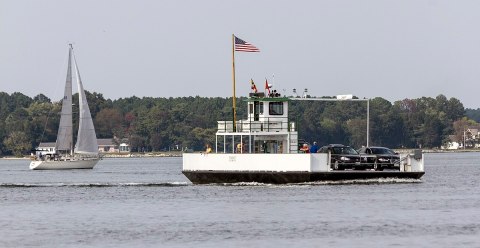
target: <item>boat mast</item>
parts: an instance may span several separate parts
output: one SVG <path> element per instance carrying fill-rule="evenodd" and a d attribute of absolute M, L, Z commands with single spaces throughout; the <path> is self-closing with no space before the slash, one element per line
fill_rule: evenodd
<path fill-rule="evenodd" d="M 72 157 L 74 153 L 73 140 L 73 128 L 71 133 L 70 148 L 70 154 Z M 70 47 L 69 51 L 70 49 L 69 58 L 69 69 L 71 72 L 71 66 L 72 56 L 71 56 L 73 52 L 73 45 L 71 44 L 69 44 Z M 72 119 L 72 129 L 73 127 L 73 117 Z M 72 100 L 73 102 L 73 98 L 72 96 Z M 70 87 L 72 87 L 71 84 Z M 71 88 L 70 90 L 72 90 Z"/>

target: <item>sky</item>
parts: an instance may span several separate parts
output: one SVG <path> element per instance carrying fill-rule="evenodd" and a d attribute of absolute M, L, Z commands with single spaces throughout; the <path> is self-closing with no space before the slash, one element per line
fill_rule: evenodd
<path fill-rule="evenodd" d="M 105 98 L 115 99 L 129 97 L 180 97 L 184 96 L 221 97 L 232 97 L 232 34 L 258 47 L 261 53 L 235 52 L 236 80 L 236 96 L 246 96 L 250 91 L 250 78 L 255 81 L 258 89 L 263 89 L 266 78 L 278 92 L 291 95 L 294 88 L 301 93 L 306 88 L 309 94 L 315 96 L 333 96 L 341 94 L 352 94 L 361 98 L 382 97 L 392 102 L 406 98 L 435 97 L 441 94 L 459 99 L 467 108 L 479 108 L 478 94 L 480 90 L 480 1 L 472 0 L 363 0 L 300 0 L 296 1 L 276 0 L 244 0 L 240 1 L 188 0 L 76 0 L 0 0 L 0 91 L 9 93 L 18 92 L 33 97 L 41 93 L 55 100 L 62 97 L 67 65 L 68 44 L 72 42 L 85 90 L 102 93 Z"/>

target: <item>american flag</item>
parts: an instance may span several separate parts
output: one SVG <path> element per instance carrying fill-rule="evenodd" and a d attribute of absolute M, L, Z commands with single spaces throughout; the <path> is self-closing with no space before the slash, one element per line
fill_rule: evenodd
<path fill-rule="evenodd" d="M 235 36 L 235 51 L 246 52 L 260 52 L 260 50 L 258 48 L 251 44 Z"/>

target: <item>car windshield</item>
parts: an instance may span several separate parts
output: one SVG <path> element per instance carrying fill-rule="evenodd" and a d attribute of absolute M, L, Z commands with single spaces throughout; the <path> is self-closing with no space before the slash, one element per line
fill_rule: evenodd
<path fill-rule="evenodd" d="M 372 153 L 375 154 L 387 154 L 394 155 L 395 153 L 391 150 L 387 148 L 371 148 Z"/>
<path fill-rule="evenodd" d="M 358 154 L 357 151 L 356 151 L 351 147 L 333 147 L 332 149 L 332 153 L 335 154 L 354 154 L 354 155 Z"/>

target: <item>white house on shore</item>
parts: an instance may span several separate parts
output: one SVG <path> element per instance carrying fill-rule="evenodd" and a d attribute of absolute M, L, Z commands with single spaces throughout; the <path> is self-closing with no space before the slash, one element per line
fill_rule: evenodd
<path fill-rule="evenodd" d="M 449 138 L 447 143 L 443 146 L 442 145 L 442 149 L 447 149 L 451 150 L 469 148 L 480 148 L 480 127 L 470 127 L 465 129 L 463 134 L 461 138 L 457 136 L 453 135 L 449 135 Z"/>
<path fill-rule="evenodd" d="M 100 153 L 126 153 L 130 152 L 130 147 L 126 141 L 127 140 L 122 140 L 123 142 L 118 145 L 114 142 L 114 139 L 97 139 L 98 144 Z"/>
<path fill-rule="evenodd" d="M 37 156 L 41 155 L 43 156 L 49 154 L 55 154 L 55 142 L 41 142 L 37 148 L 34 150 L 36 150 L 35 155 Z"/>
<path fill-rule="evenodd" d="M 453 150 L 459 149 L 462 145 L 460 142 L 456 141 L 455 135 L 449 135 L 449 141 L 445 144 L 446 145 L 441 147 L 442 149 Z"/>
<path fill-rule="evenodd" d="M 121 141 L 123 142 L 118 145 L 114 142 L 114 139 L 97 139 L 99 153 L 129 153 L 130 151 L 130 147 L 127 140 L 123 140 Z M 41 142 L 37 148 L 36 149 L 35 155 L 37 156 L 41 155 L 43 156 L 49 154 L 55 154 L 55 142 Z"/>

